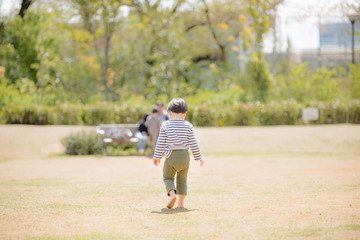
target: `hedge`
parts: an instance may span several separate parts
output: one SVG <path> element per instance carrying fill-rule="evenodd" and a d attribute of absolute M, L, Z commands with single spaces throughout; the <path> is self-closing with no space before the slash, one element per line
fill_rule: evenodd
<path fill-rule="evenodd" d="M 203 104 L 194 106 L 189 103 L 190 108 L 186 119 L 196 126 L 243 126 L 274 125 L 292 125 L 305 124 L 302 120 L 302 109 L 308 107 L 315 107 L 319 109 L 319 120 L 309 122 L 313 124 L 354 123 L 360 123 L 360 100 L 354 100 L 347 103 L 343 103 L 338 101 L 322 102 L 310 102 L 302 103 L 291 100 L 288 101 L 264 103 L 258 102 L 245 103 L 237 102 L 231 105 L 227 104 L 217 105 Z M 97 125 L 101 123 L 137 123 L 150 108 L 141 104 L 136 105 L 107 103 L 99 103 L 94 105 L 66 104 L 58 104 L 54 106 L 46 106 L 31 104 L 24 105 L 12 104 L 3 106 L 0 112 L 0 122 L 7 124 L 24 124 L 47 125 Z"/>
<path fill-rule="evenodd" d="M 97 125 L 101 123 L 111 123 L 115 124 L 126 123 L 136 123 L 141 119 L 148 109 L 141 105 L 131 106 L 127 104 L 124 104 L 120 106 L 109 103 L 101 103 L 94 105 L 66 104 L 58 104 L 54 106 L 45 106 L 33 104 L 22 105 L 14 104 L 5 105 L 0 112 L 0 122 L 6 124 L 22 124 L 45 125 Z"/>
<path fill-rule="evenodd" d="M 325 102 L 312 102 L 300 103 L 296 101 L 288 100 L 290 101 L 263 103 L 258 102 L 248 103 L 235 103 L 232 105 L 227 105 L 213 106 L 204 104 L 204 105 L 190 107 L 187 119 L 196 126 L 248 126 L 271 125 L 297 125 L 304 124 L 302 117 L 302 109 L 309 107 L 315 107 L 319 109 L 319 120 L 307 122 L 311 124 L 323 124 L 346 123 L 360 123 L 360 100 L 354 100 L 346 104 L 337 101 Z"/>

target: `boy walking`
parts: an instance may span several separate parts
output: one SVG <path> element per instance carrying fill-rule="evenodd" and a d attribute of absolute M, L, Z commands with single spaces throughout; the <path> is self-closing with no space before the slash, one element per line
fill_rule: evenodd
<path fill-rule="evenodd" d="M 200 162 L 200 166 L 204 165 L 192 124 L 184 120 L 187 113 L 188 107 L 185 101 L 179 97 L 175 99 L 172 99 L 168 105 L 168 111 L 170 116 L 170 120 L 163 123 L 160 130 L 153 159 L 156 166 L 160 163 L 160 160 L 164 155 L 166 158 L 163 169 L 163 178 L 165 185 L 166 191 L 170 199 L 167 205 L 168 208 L 172 208 L 177 200 L 176 194 L 179 194 L 178 208 L 184 208 L 184 201 L 187 194 L 187 176 L 189 168 L 189 163 L 190 159 L 188 150 L 191 149 L 193 155 L 195 160 Z M 176 186 L 175 188 L 174 179 L 176 174 Z"/>

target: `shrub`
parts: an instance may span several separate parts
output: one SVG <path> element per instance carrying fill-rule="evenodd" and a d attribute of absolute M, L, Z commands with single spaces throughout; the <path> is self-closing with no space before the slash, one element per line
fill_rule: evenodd
<path fill-rule="evenodd" d="M 116 108 L 112 105 L 109 108 L 109 104 L 103 103 L 98 103 L 100 104 L 83 106 L 81 116 L 82 122 L 87 125 L 97 125 L 103 123 L 115 123 L 113 120 L 113 115 L 116 115 L 115 110 L 116 112 Z"/>
<path fill-rule="evenodd" d="M 138 104 L 131 105 L 127 103 L 124 103 L 120 105 L 116 105 L 111 103 L 99 103 L 94 105 L 88 105 L 83 107 L 81 117 L 83 123 L 87 125 L 97 125 L 103 123 L 116 124 L 137 123 L 142 119 L 146 112 L 151 110 L 145 106 Z"/>
<path fill-rule="evenodd" d="M 191 106 L 189 112 L 190 112 L 188 120 L 194 124 L 196 126 L 217 126 L 219 125 L 217 121 L 218 119 L 218 113 L 219 109 L 211 105 L 205 104 L 204 105 L 196 106 Z"/>
<path fill-rule="evenodd" d="M 302 117 L 302 109 L 308 107 L 315 107 L 319 109 L 319 120 L 310 122 L 313 124 L 354 123 L 360 123 L 360 100 L 354 100 L 346 104 L 338 101 L 300 103 L 294 100 L 287 100 L 289 101 L 264 103 L 258 102 L 245 103 L 237 102 L 232 105 L 226 104 L 227 105 L 203 104 L 195 106 L 190 106 L 187 119 L 196 126 L 243 126 L 248 125 L 252 126 L 265 125 L 292 125 L 303 124 Z"/>
<path fill-rule="evenodd" d="M 82 106 L 73 104 L 63 103 L 65 104 L 58 104 L 53 107 L 52 116 L 53 120 L 53 124 L 62 125 L 81 125 L 82 123 L 81 115 L 82 111 Z"/>
<path fill-rule="evenodd" d="M 261 114 L 260 124 L 263 125 L 281 125 L 300 124 L 302 116 L 301 115 L 303 106 L 297 102 L 293 100 L 288 100 L 290 101 L 277 102 L 273 102 L 266 104 L 262 107 L 262 110 L 260 110 Z"/>
<path fill-rule="evenodd" d="M 346 106 L 347 112 L 347 118 L 349 119 L 349 123 L 360 123 L 360 98 L 359 100 L 355 100 L 351 102 L 352 103 Z"/>
<path fill-rule="evenodd" d="M 108 144 L 107 151 L 109 156 L 136 156 L 138 155 L 137 150 L 137 144 L 135 143 L 110 143 L 112 144 Z M 147 147 L 145 150 L 145 155 L 148 156 L 152 156 L 152 153 L 151 148 Z"/>
<path fill-rule="evenodd" d="M 74 134 L 72 134 L 66 137 L 61 140 L 62 144 L 65 146 L 66 150 L 65 154 L 72 155 L 93 155 L 102 154 L 102 143 L 98 135 L 95 131 L 81 131 Z"/>
<path fill-rule="evenodd" d="M 2 108 L 1 115 L 1 122 L 8 124 L 31 124 L 38 125 L 53 124 L 53 123 L 49 114 L 49 107 L 45 106 L 29 104 L 24 105 L 20 104 L 10 104 L 6 105 Z"/>
<path fill-rule="evenodd" d="M 145 108 L 147 107 L 139 104 L 135 104 L 123 103 L 119 106 L 113 106 L 110 110 L 112 113 L 112 115 L 114 123 L 136 123 L 140 121 L 144 116 L 146 112 L 150 111 L 151 108 Z"/>

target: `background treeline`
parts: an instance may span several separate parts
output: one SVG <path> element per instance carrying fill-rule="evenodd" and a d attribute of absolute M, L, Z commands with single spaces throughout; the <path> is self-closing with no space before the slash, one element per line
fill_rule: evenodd
<path fill-rule="evenodd" d="M 306 65 L 284 60 L 277 63 L 275 72 L 271 74 L 262 52 L 264 35 L 273 27 L 275 9 L 284 0 L 216 0 L 212 1 L 198 0 L 56 0 L 22 0 L 21 10 L 15 10 L 8 16 L 0 16 L 0 101 L 1 121 L 5 123 L 56 124 L 97 124 L 103 122 L 137 122 L 159 98 L 165 102 L 174 97 L 183 96 L 191 107 L 189 118 L 195 125 L 216 125 L 298 124 L 301 107 L 312 105 L 322 109 L 320 123 L 344 122 L 343 113 L 349 111 L 348 118 L 350 122 L 358 122 L 358 100 L 360 96 L 360 65 L 349 64 L 347 69 L 342 68 L 309 70 Z M 329 115 L 336 116 L 329 120 Z"/>

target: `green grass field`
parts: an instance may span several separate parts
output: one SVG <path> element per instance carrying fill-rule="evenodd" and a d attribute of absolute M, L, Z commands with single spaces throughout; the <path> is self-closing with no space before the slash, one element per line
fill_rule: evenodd
<path fill-rule="evenodd" d="M 360 125 L 292 126 L 208 128 L 195 128 L 206 165 L 200 167 L 192 160 L 188 179 L 189 191 L 185 209 L 166 209 L 167 198 L 162 180 L 162 166 L 156 168 L 148 157 L 113 157 L 80 156 L 74 157 L 62 155 L 61 138 L 73 132 L 85 129 L 94 130 L 94 127 L 0 125 L 0 239 L 137 239 L 275 239 L 360 239 Z"/>

